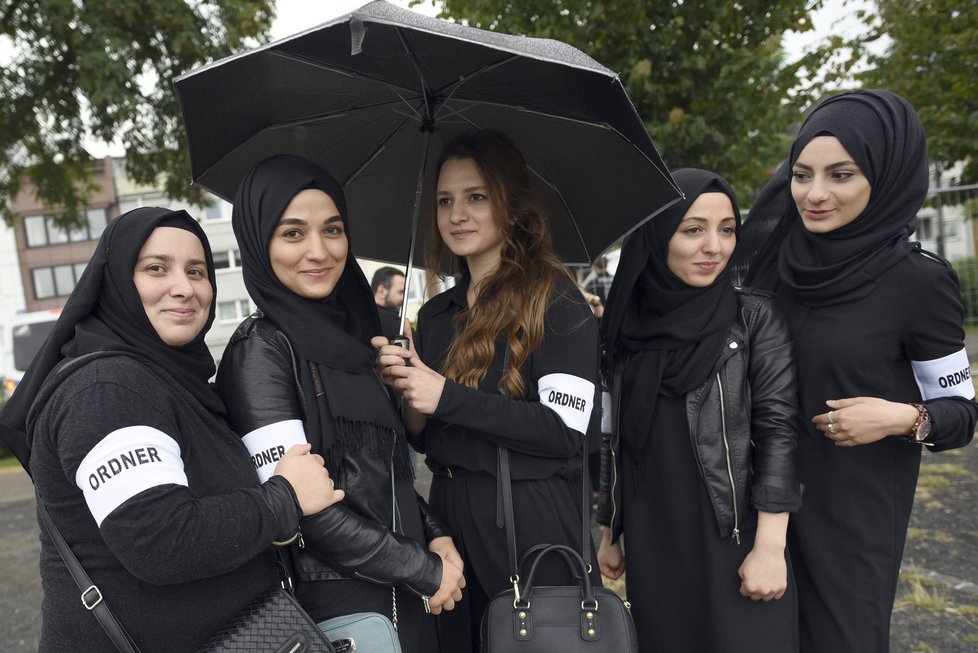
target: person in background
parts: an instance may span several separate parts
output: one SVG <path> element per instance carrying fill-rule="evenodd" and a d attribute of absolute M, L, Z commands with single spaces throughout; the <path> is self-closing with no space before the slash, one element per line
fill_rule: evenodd
<path fill-rule="evenodd" d="M 585 283 L 584 288 L 586 292 L 597 296 L 601 304 L 607 304 L 608 296 L 613 281 L 613 277 L 607 270 L 607 258 L 603 256 L 593 261 L 591 269 L 591 273 Z"/>
<path fill-rule="evenodd" d="M 797 511 L 802 497 L 795 470 L 797 396 L 792 346 L 785 321 L 770 294 L 731 286 L 728 265 L 737 242 L 740 219 L 732 189 L 722 177 L 704 170 L 680 167 L 671 173 L 686 197 L 643 226 L 626 240 L 602 325 L 616 413 L 602 449 L 602 491 L 597 519 L 604 526 L 598 561 L 603 574 L 616 579 L 627 569 L 627 586 L 642 650 L 723 653 L 789 653 L 798 649 L 795 591 L 785 550 L 789 513 Z"/>
<path fill-rule="evenodd" d="M 292 551 L 297 574 L 296 596 L 317 622 L 357 612 L 375 612 L 393 621 L 403 653 L 427 653 L 439 650 L 434 620 L 425 613 L 453 609 L 465 584 L 461 560 L 448 532 L 414 490 L 403 425 L 386 388 L 378 378 L 369 339 L 381 331 L 376 306 L 352 248 L 352 226 L 341 187 L 323 168 L 297 156 L 279 155 L 256 164 L 243 178 L 233 204 L 232 225 L 241 251 L 245 286 L 259 310 L 240 324 L 225 350 L 218 374 L 218 388 L 228 407 L 229 420 L 254 456 L 308 442 L 323 455 L 335 483 L 346 491 L 346 501 L 302 522 L 302 542 Z"/>
<path fill-rule="evenodd" d="M 302 445 L 286 449 L 261 485 L 245 446 L 225 422 L 226 407 L 209 382 L 215 365 L 203 338 L 214 318 L 215 281 L 212 255 L 202 228 L 187 212 L 147 206 L 124 214 L 107 226 L 82 277 L 70 295 L 58 322 L 0 417 L 4 427 L 27 431 L 31 450 L 30 469 L 40 500 L 65 540 L 141 652 L 194 652 L 256 597 L 280 582 L 273 545 L 283 545 L 297 538 L 299 520 L 343 499 L 343 491 L 335 490 L 321 458 Z M 47 530 L 42 527 L 40 569 L 43 592 L 40 652 L 108 652 L 115 649 L 94 615 L 80 602 L 78 589 Z"/>
<path fill-rule="evenodd" d="M 497 467 L 499 446 L 510 450 L 517 557 L 536 544 L 563 544 L 578 550 L 582 541 L 580 492 L 582 441 L 589 428 L 596 396 L 599 355 L 597 324 L 574 279 L 552 252 L 547 220 L 532 195 L 526 162 L 512 140 L 498 131 L 486 130 L 463 135 L 447 145 L 439 160 L 430 266 L 438 271 L 446 250 L 464 273 L 457 284 L 422 306 L 410 350 L 373 339 L 384 380 L 401 394 L 403 414 L 414 444 L 425 453 L 434 477 L 431 488 L 432 508 L 448 520 L 469 574 L 466 595 L 457 611 L 438 620 L 455 653 L 478 652 L 480 621 L 491 597 L 509 586 L 512 574 L 504 530 L 497 526 Z M 541 560 L 540 584 L 567 584 L 572 581 L 562 559 Z"/>
<path fill-rule="evenodd" d="M 789 529 L 789 547 L 798 587 L 802 653 L 884 653 L 889 650 L 890 621 L 922 454 L 962 447 L 972 440 L 978 416 L 962 325 L 964 314 L 957 274 L 947 262 L 909 240 L 928 190 L 929 173 L 924 128 L 907 100 L 886 90 L 859 90 L 834 96 L 818 104 L 802 125 L 787 162 L 762 192 L 745 224 L 747 282 L 776 290 L 796 345 L 800 404 L 799 478 L 805 487 L 805 502 Z"/>
<path fill-rule="evenodd" d="M 402 335 L 404 331 L 400 315 L 400 311 L 404 300 L 405 278 L 404 272 L 388 265 L 379 269 L 374 273 L 371 283 L 371 288 L 380 318 L 382 334 L 388 336 Z"/>

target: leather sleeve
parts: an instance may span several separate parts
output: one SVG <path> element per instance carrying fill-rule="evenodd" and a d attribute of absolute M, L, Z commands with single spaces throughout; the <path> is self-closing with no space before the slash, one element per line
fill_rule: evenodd
<path fill-rule="evenodd" d="M 392 532 L 389 528 L 359 514 L 341 502 L 302 520 L 300 527 L 305 548 L 337 569 L 381 583 L 401 585 L 419 594 L 432 595 L 441 584 L 441 559 L 415 540 Z M 227 406 L 229 420 L 236 433 L 243 434 L 279 421 L 302 418 L 302 410 L 289 342 L 282 333 L 260 321 L 232 337 L 222 359 L 218 379 L 219 391 Z"/>
<path fill-rule="evenodd" d="M 335 504 L 321 512 L 305 518 L 301 523 L 302 537 L 305 549 L 336 568 L 347 573 L 372 582 L 398 585 L 418 595 L 431 596 L 439 589 L 442 575 L 441 558 L 436 554 L 427 550 L 418 541 L 394 532 L 379 523 L 361 517 L 341 504 Z"/>
<path fill-rule="evenodd" d="M 261 427 L 283 421 L 303 418 L 303 409 L 290 346 L 286 337 L 263 320 L 252 320 L 241 325 L 232 337 L 222 357 L 217 375 L 217 389 L 226 406 L 228 423 L 241 437 Z"/>
<path fill-rule="evenodd" d="M 796 512 L 801 506 L 801 491 L 796 472 L 797 430 L 798 408 L 796 371 L 792 344 L 785 318 L 771 299 L 747 297 L 757 304 L 748 327 L 750 341 L 748 374 L 752 400 L 751 413 L 751 434 L 755 446 L 753 458 L 754 475 L 751 493 L 751 504 L 755 509 L 768 512 Z"/>
<path fill-rule="evenodd" d="M 611 449 L 612 445 L 610 433 L 601 433 L 600 463 L 600 476 L 598 505 L 595 517 L 596 522 L 603 526 L 611 526 L 612 512 L 612 489 L 613 461 Z"/>
<path fill-rule="evenodd" d="M 440 537 L 454 537 L 448 526 L 441 521 L 432 510 L 426 501 L 419 495 L 417 497 L 419 510 L 421 515 L 422 525 L 425 537 L 425 541 L 430 543 L 433 540 Z"/>

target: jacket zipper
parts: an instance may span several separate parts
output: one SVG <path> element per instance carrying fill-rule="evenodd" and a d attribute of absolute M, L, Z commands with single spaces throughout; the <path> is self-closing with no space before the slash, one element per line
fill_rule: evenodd
<path fill-rule="evenodd" d="M 724 396 L 722 382 L 719 372 L 716 376 L 718 385 L 721 417 L 722 436 L 724 445 L 728 475 L 730 481 L 732 502 L 734 517 L 734 524 L 732 535 L 738 545 L 740 544 L 739 521 L 739 517 L 737 503 L 737 495 L 734 477 L 732 470 L 731 458 L 726 426 Z"/>
<path fill-rule="evenodd" d="M 612 513 L 610 521 L 611 528 L 614 529 L 615 520 L 617 516 L 617 504 L 615 496 L 618 478 L 617 477 L 617 463 L 615 450 L 620 441 L 620 413 L 621 383 L 623 376 L 623 372 L 630 360 L 630 353 L 626 358 L 622 371 L 613 375 L 612 384 L 612 402 L 613 420 L 611 437 L 618 435 L 617 440 L 613 440 L 613 446 L 609 447 L 611 456 L 611 461 L 612 481 L 610 490 L 610 494 L 612 505 Z"/>

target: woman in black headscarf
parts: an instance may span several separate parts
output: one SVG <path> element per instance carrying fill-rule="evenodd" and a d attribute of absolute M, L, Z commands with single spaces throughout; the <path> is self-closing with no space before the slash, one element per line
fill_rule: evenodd
<path fill-rule="evenodd" d="M 616 579 L 626 569 L 620 536 L 628 548 L 627 583 L 642 649 L 656 651 L 761 652 L 782 653 L 797 649 L 794 589 L 785 553 L 788 513 L 798 509 L 801 494 L 795 478 L 795 383 L 792 348 L 784 321 L 769 295 L 730 285 L 727 266 L 736 244 L 740 221 L 732 188 L 717 174 L 697 169 L 679 169 L 672 173 L 686 198 L 656 217 L 626 240 L 602 324 L 612 382 L 615 427 L 602 448 L 602 490 L 597 521 L 605 526 L 598 558 L 602 573 Z"/>
<path fill-rule="evenodd" d="M 434 622 L 424 616 L 425 609 L 450 609 L 461 596 L 462 564 L 448 534 L 430 514 L 424 501 L 414 492 L 403 427 L 388 392 L 375 373 L 369 338 L 380 333 L 379 318 L 370 288 L 350 248 L 350 226 L 342 188 L 324 169 L 298 157 L 283 154 L 258 163 L 243 179 L 234 202 L 232 224 L 241 249 L 245 284 L 259 311 L 239 325 L 226 350 L 218 373 L 218 387 L 229 408 L 229 421 L 245 441 L 262 475 L 278 453 L 293 444 L 308 442 L 324 456 L 332 477 L 347 492 L 347 500 L 302 523 L 302 542 L 294 552 L 298 578 L 297 596 L 316 621 L 359 612 L 377 612 L 394 621 L 404 653 L 435 651 Z"/>
<path fill-rule="evenodd" d="M 343 496 L 331 491 L 322 459 L 302 447 L 286 453 L 267 482 L 260 486 L 245 448 L 224 421 L 225 406 L 207 381 L 215 368 L 203 338 L 214 317 L 214 269 L 210 250 L 201 227 L 185 212 L 146 207 L 125 214 L 109 224 L 57 323 L 1 417 L 4 427 L 29 433 L 30 469 L 41 503 L 140 651 L 193 651 L 262 592 L 278 582 L 272 543 L 295 538 L 301 513 L 311 514 Z M 42 527 L 41 575 L 44 592 L 40 651 L 107 651 L 114 647 L 80 600 L 77 588 L 47 531 Z"/>
<path fill-rule="evenodd" d="M 787 163 L 763 191 L 747 222 L 749 277 L 778 292 L 795 342 L 798 359 L 800 407 L 799 477 L 806 488 L 804 508 L 792 522 L 789 545 L 799 589 L 802 652 L 880 653 L 888 650 L 890 619 L 923 446 L 934 452 L 963 446 L 971 440 L 978 417 L 962 326 L 963 312 L 957 275 L 948 263 L 909 240 L 928 187 L 926 137 L 916 113 L 903 98 L 884 90 L 864 90 L 835 95 L 817 106 L 802 126 Z"/>

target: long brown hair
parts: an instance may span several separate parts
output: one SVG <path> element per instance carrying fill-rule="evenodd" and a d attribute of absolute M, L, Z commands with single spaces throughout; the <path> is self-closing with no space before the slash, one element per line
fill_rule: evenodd
<path fill-rule="evenodd" d="M 493 214 L 503 234 L 500 262 L 497 269 L 482 281 L 476 302 L 455 319 L 453 340 L 443 363 L 442 372 L 446 377 L 472 388 L 478 388 L 493 360 L 497 335 L 504 333 L 511 353 L 509 363 L 498 385 L 500 393 L 515 398 L 523 398 L 527 389 L 519 369 L 538 347 L 543 339 L 545 315 L 556 276 L 563 275 L 573 284 L 573 279 L 553 251 L 547 217 L 533 195 L 527 165 L 521 153 L 508 136 L 496 130 L 484 130 L 460 136 L 446 146 L 438 162 L 438 172 L 446 161 L 470 159 L 476 164 L 486 184 Z M 428 267 L 444 277 L 445 245 L 440 234 L 436 218 L 432 223 Z M 468 269 L 464 257 L 455 257 L 456 265 L 463 270 Z"/>

